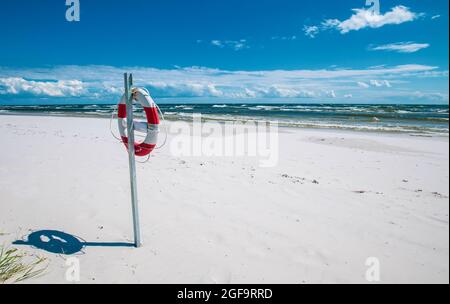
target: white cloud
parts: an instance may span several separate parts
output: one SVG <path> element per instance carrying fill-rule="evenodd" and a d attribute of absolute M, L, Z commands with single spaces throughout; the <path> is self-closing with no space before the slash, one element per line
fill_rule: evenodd
<path fill-rule="evenodd" d="M 426 99 L 432 101 L 443 102 L 441 101 L 448 102 L 449 100 L 449 96 L 447 92 L 446 94 L 435 92 L 428 93 L 430 92 L 413 91 L 415 92 L 410 93 L 409 96 L 420 99 Z"/>
<path fill-rule="evenodd" d="M 92 99 L 115 100 L 123 93 L 123 72 L 133 72 L 136 85 L 147 87 L 155 98 L 222 98 L 228 101 L 245 98 L 253 99 L 264 98 L 290 98 L 294 99 L 309 98 L 320 100 L 327 97 L 342 101 L 350 95 L 359 97 L 379 93 L 393 93 L 409 86 L 414 90 L 421 88 L 408 83 L 416 79 L 430 77 L 448 78 L 448 71 L 442 71 L 432 66 L 411 64 L 396 66 L 380 66 L 363 69 L 337 68 L 310 70 L 272 70 L 250 71 L 232 71 L 200 67 L 161 69 L 142 67 L 80 66 L 59 66 L 51 68 L 36 68 L 30 69 L 0 68 L 0 92 L 2 98 L 30 96 L 43 97 L 80 97 L 84 100 Z M 392 83 L 398 83 L 395 88 L 392 87 Z M 443 89 L 442 94 L 449 94 Z"/>
<path fill-rule="evenodd" d="M 347 33 L 351 31 L 357 31 L 366 28 L 378 28 L 382 27 L 386 25 L 396 25 L 412 21 L 418 18 L 418 14 L 411 11 L 407 7 L 403 6 L 396 6 L 390 11 L 384 14 L 379 14 L 373 13 L 372 9 L 353 9 L 354 14 L 348 19 L 343 21 L 335 20 L 332 21 L 334 27 L 336 28 L 343 34 Z"/>
<path fill-rule="evenodd" d="M 337 96 L 335 91 L 334 90 L 330 90 L 330 91 L 325 92 L 325 96 L 331 98 L 336 98 Z"/>
<path fill-rule="evenodd" d="M 218 40 L 212 40 L 211 43 L 212 45 L 220 47 L 224 47 L 224 43 L 223 45 L 222 41 Z"/>
<path fill-rule="evenodd" d="M 37 96 L 62 97 L 74 97 L 82 95 L 84 91 L 83 82 L 76 80 L 45 81 L 30 81 L 20 77 L 11 77 L 7 78 L 0 78 L 0 93 L 5 94 L 10 94 L 14 95 L 21 94 L 29 94 Z"/>
<path fill-rule="evenodd" d="M 392 51 L 402 53 L 414 53 L 426 48 L 430 47 L 430 44 L 425 43 L 405 42 L 398 42 L 400 43 L 395 43 L 377 46 L 373 46 L 369 47 L 370 50 L 375 51 Z"/>
<path fill-rule="evenodd" d="M 372 87 L 379 88 L 384 87 L 388 88 L 392 88 L 392 85 L 390 81 L 386 80 L 376 80 L 372 79 L 366 82 L 362 81 L 358 81 L 357 83 L 358 87 L 362 88 L 363 89 L 367 89 Z"/>
<path fill-rule="evenodd" d="M 438 19 L 442 16 L 440 15 L 435 15 L 430 18 L 433 20 Z"/>
<path fill-rule="evenodd" d="M 305 25 L 303 29 L 305 35 L 311 38 L 315 38 L 318 33 L 319 35 L 320 29 L 318 26 L 309 26 Z"/>
<path fill-rule="evenodd" d="M 391 88 L 392 86 L 389 81 L 385 80 L 371 80 L 370 83 L 372 86 L 377 87 L 386 87 Z"/>
<path fill-rule="evenodd" d="M 152 92 L 158 96 L 171 97 L 221 97 L 225 94 L 220 90 L 213 84 L 207 83 L 179 83 L 155 82 L 151 82 L 146 85 Z"/>
<path fill-rule="evenodd" d="M 370 86 L 370 85 L 364 82 L 359 81 L 361 82 L 357 82 L 358 86 L 362 88 L 369 88 Z"/>
<path fill-rule="evenodd" d="M 258 97 L 257 93 L 253 90 L 247 89 L 249 88 L 244 88 L 244 94 L 241 96 L 249 98 L 254 98 Z"/>
<path fill-rule="evenodd" d="M 273 85 L 266 88 L 262 87 L 255 89 L 256 96 L 268 98 L 312 98 L 317 96 L 315 92 L 303 89 L 302 88 L 283 85 Z"/>
<path fill-rule="evenodd" d="M 230 48 L 236 51 L 237 51 L 249 48 L 249 47 L 247 44 L 247 40 L 245 39 L 242 39 L 238 40 L 213 40 L 209 43 L 211 43 L 211 45 L 221 48 Z"/>
<path fill-rule="evenodd" d="M 396 25 L 413 21 L 423 15 L 411 11 L 408 7 L 402 6 L 401 5 L 393 8 L 384 14 L 375 13 L 371 8 L 353 9 L 353 15 L 346 20 L 332 19 L 327 19 L 321 22 L 320 26 L 305 26 L 304 31 L 305 35 L 311 38 L 315 37 L 322 31 L 333 29 L 338 30 L 342 35 L 352 31 L 356 31 L 367 28 L 380 28 L 386 25 Z"/>
<path fill-rule="evenodd" d="M 271 40 L 275 40 L 288 41 L 293 41 L 297 40 L 297 36 L 295 35 L 291 36 L 275 36 L 271 37 Z"/>
<path fill-rule="evenodd" d="M 342 22 L 337 19 L 325 19 L 321 24 L 321 30 L 327 30 L 327 29 L 339 27 L 341 23 Z"/>

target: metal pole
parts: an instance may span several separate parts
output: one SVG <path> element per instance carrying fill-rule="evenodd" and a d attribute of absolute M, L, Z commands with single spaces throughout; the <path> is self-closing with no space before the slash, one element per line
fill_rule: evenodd
<path fill-rule="evenodd" d="M 135 151 L 135 145 L 134 147 L 135 139 L 134 135 L 133 114 L 133 102 L 131 89 L 133 82 L 132 74 L 128 77 L 127 72 L 124 75 L 125 92 L 127 99 L 127 122 L 128 144 L 129 161 L 130 175 L 131 197 L 132 203 L 133 225 L 134 231 L 134 241 L 135 247 L 141 247 L 140 229 L 139 220 L 138 202 L 137 189 L 136 174 Z"/>

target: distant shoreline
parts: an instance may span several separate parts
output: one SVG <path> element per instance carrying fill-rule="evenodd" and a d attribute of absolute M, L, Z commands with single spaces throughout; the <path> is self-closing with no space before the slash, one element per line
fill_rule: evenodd
<path fill-rule="evenodd" d="M 304 129 L 328 129 L 358 131 L 377 133 L 399 133 L 423 136 L 449 136 L 449 107 L 442 105 L 394 105 L 314 104 L 169 104 L 160 104 L 159 106 L 166 119 L 173 121 L 192 121 L 194 115 L 201 115 L 203 121 L 246 123 L 265 121 L 275 124 L 281 127 L 288 127 Z M 0 113 L 28 115 L 60 116 L 67 117 L 88 117 L 111 118 L 117 109 L 116 105 L 96 105 L 62 105 L 40 106 L 0 106 Z M 136 116 L 143 118 L 143 109 L 137 105 L 136 110 Z"/>
<path fill-rule="evenodd" d="M 283 129 L 299 129 L 336 132 L 353 133 L 385 134 L 388 135 L 401 135 L 415 137 L 424 137 L 449 138 L 449 133 L 421 134 L 412 132 L 408 132 L 392 130 L 368 130 L 344 128 L 332 127 L 306 126 L 299 126 L 283 124 L 282 123 L 277 126 Z M 108 116 L 78 114 L 64 114 L 42 113 L 29 113 L 25 112 L 17 113 L 4 113 L 0 112 L 0 116 L 36 117 L 76 118 L 85 119 L 83 118 L 92 119 L 99 119 L 108 120 L 112 118 Z M 227 122 L 244 123 L 244 120 L 222 120 L 206 118 L 203 122 L 212 122 L 225 123 Z M 192 122 L 192 119 L 185 118 L 166 116 L 165 120 L 169 122 L 183 121 L 186 122 Z"/>

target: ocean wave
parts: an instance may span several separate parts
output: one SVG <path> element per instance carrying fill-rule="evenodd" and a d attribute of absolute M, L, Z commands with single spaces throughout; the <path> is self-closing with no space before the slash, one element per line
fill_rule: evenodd
<path fill-rule="evenodd" d="M 374 123 L 368 124 L 350 124 L 342 122 L 307 121 L 279 120 L 262 117 L 233 116 L 231 115 L 225 116 L 221 115 L 202 115 L 202 119 L 206 121 L 230 122 L 243 123 L 251 123 L 266 122 L 276 124 L 281 127 L 307 128 L 314 129 L 334 129 L 354 131 L 375 132 L 400 133 L 431 135 L 448 136 L 449 130 L 448 128 L 442 128 L 421 126 L 403 125 Z M 187 120 L 191 120 L 193 116 L 187 113 L 182 113 L 182 117 Z"/>
<path fill-rule="evenodd" d="M 262 110 L 267 111 L 276 110 L 280 108 L 277 106 L 257 105 L 259 106 L 248 107 L 248 109 L 253 110 L 258 110 L 256 111 Z"/>
<path fill-rule="evenodd" d="M 177 105 L 179 106 L 175 106 L 175 109 L 189 110 L 193 110 L 194 108 L 193 106 L 183 105 Z"/>
<path fill-rule="evenodd" d="M 192 112 L 201 113 L 204 119 L 220 121 L 269 121 L 276 122 L 281 126 L 308 128 L 326 128 L 368 131 L 393 132 L 402 132 L 424 134 L 448 134 L 448 106 L 413 106 L 403 105 L 399 106 L 373 105 L 317 105 L 275 104 L 271 105 L 245 104 L 168 104 L 159 106 L 163 112 L 169 119 L 192 120 Z M 0 106 L 0 114 L 5 115 L 12 114 L 70 116 L 102 117 L 109 118 L 117 109 L 117 105 L 88 105 Z M 136 116 L 143 117 L 144 113 L 142 107 L 136 107 Z"/>

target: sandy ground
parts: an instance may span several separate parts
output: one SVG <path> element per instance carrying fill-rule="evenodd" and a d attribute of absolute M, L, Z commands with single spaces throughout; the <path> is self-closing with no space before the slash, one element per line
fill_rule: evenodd
<path fill-rule="evenodd" d="M 80 259 L 81 283 L 366 283 L 366 259 L 373 256 L 380 261 L 381 283 L 449 283 L 449 138 L 427 138 L 398 135 L 291 129 L 280 129 L 280 161 L 276 167 L 262 169 L 255 158 L 182 157 L 172 156 L 169 146 L 174 135 L 169 135 L 169 145 L 155 152 L 148 163 L 137 165 L 142 232 L 144 248 L 106 246 L 109 242 L 132 242 L 132 230 L 127 152 L 109 133 L 109 121 L 100 119 L 41 117 L 0 116 L 0 244 L 9 245 L 15 240 L 24 239 L 35 230 L 59 230 L 105 246 L 85 246 L 84 251 L 73 256 Z M 29 283 L 67 283 L 65 276 L 67 255 L 54 254 L 27 246 L 16 246 L 22 250 L 47 257 L 49 266 L 44 276 Z"/>

